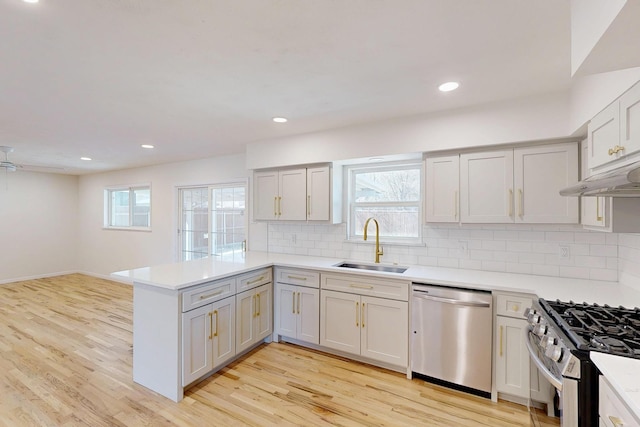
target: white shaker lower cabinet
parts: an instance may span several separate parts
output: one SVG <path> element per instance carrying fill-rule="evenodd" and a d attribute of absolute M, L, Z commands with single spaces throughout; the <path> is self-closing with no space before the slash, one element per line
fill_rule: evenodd
<path fill-rule="evenodd" d="M 406 369 L 408 362 L 408 283 L 369 279 L 363 276 L 331 275 L 323 275 L 321 283 L 320 345 L 343 352 L 361 356 L 368 359 Z M 393 295 L 394 299 L 371 296 L 376 294 Z M 326 289 L 327 287 L 335 289 L 343 289 L 347 292 Z"/>
<path fill-rule="evenodd" d="M 539 373 L 535 365 L 531 363 L 525 342 L 528 332 L 528 324 L 524 316 L 525 309 L 531 307 L 533 296 L 500 293 L 495 295 L 494 304 L 496 308 L 494 357 L 495 361 L 495 376 L 496 390 L 502 398 L 524 404 L 530 399 L 547 405 L 547 413 L 553 416 L 553 389 L 549 382 Z"/>
<path fill-rule="evenodd" d="M 314 271 L 298 269 L 282 268 L 277 267 L 275 271 L 275 277 L 274 328 L 275 334 L 314 344 L 319 344 L 319 288 L 320 274 Z"/>
<path fill-rule="evenodd" d="M 236 340 L 237 354 L 251 347 L 256 343 L 268 336 L 272 331 L 272 284 L 268 283 L 238 294 L 236 296 Z"/>
<path fill-rule="evenodd" d="M 640 419 L 637 418 L 615 391 L 604 376 L 599 376 L 599 408 L 600 426 L 609 427 L 640 427 Z"/>
<path fill-rule="evenodd" d="M 187 385 L 201 377 L 217 367 L 223 364 L 235 356 L 235 297 L 229 297 L 220 301 L 187 312 L 182 315 L 183 359 L 183 386 Z"/>

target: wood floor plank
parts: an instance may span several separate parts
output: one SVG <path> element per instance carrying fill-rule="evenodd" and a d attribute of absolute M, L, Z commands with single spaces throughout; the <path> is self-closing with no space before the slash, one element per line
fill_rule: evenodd
<path fill-rule="evenodd" d="M 401 374 L 290 344 L 274 343 L 263 345 L 186 391 L 184 400 L 176 404 L 132 382 L 132 287 L 78 274 L 0 285 L 0 426 L 106 426 L 291 426 L 529 426 L 529 416 L 526 408 L 512 403 L 492 401 L 416 380 L 408 380 Z"/>

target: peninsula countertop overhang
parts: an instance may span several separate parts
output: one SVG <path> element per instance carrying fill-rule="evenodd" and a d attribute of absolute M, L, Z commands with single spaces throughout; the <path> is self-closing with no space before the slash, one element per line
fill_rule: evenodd
<path fill-rule="evenodd" d="M 312 269 L 328 273 L 341 273 L 402 280 L 440 285 L 492 291 L 527 293 L 546 299 L 572 300 L 582 302 L 631 307 L 640 306 L 640 291 L 616 282 L 612 282 L 522 274 L 410 265 L 404 265 L 408 269 L 403 273 L 394 273 L 335 267 L 346 260 L 340 259 L 250 251 L 239 255 L 222 259 L 211 257 L 197 260 L 146 267 L 112 273 L 112 277 L 124 281 L 178 291 L 178 290 L 254 270 L 273 266 Z"/>

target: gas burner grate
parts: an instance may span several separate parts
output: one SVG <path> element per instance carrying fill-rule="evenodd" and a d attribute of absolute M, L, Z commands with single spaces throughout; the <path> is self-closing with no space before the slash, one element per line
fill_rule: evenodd
<path fill-rule="evenodd" d="M 567 336 L 579 350 L 596 351 L 636 358 L 640 358 L 640 308 L 629 309 L 624 307 L 613 307 L 605 305 L 569 302 L 540 300 L 541 304 L 557 325 L 564 331 Z"/>

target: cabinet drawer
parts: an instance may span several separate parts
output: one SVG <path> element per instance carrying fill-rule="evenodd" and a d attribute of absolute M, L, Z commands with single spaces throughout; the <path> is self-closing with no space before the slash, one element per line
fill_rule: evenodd
<path fill-rule="evenodd" d="M 324 289 L 345 292 L 362 295 L 367 295 L 396 300 L 408 301 L 409 289 L 409 282 L 405 282 L 381 279 L 376 279 L 363 276 L 322 274 L 321 277 L 321 288 Z"/>
<path fill-rule="evenodd" d="M 496 314 L 499 315 L 523 319 L 524 315 L 525 308 L 530 308 L 532 304 L 532 297 L 524 295 L 496 294 Z"/>
<path fill-rule="evenodd" d="M 631 412 L 617 395 L 603 376 L 600 376 L 599 381 L 599 415 L 605 426 L 616 427 L 622 425 L 626 427 L 640 427 L 640 422 Z"/>
<path fill-rule="evenodd" d="M 273 269 L 269 268 L 257 270 L 252 272 L 237 276 L 237 292 L 239 293 L 256 287 L 264 284 L 272 282 L 272 270 Z"/>
<path fill-rule="evenodd" d="M 319 288 L 320 278 L 320 274 L 317 272 L 307 270 L 275 268 L 276 282 L 281 283 L 311 287 L 315 288 Z"/>
<path fill-rule="evenodd" d="M 198 307 L 211 303 L 235 294 L 236 292 L 236 278 L 229 278 L 227 279 L 223 279 L 201 285 L 194 288 L 190 288 L 182 292 L 182 311 L 186 312 Z"/>

